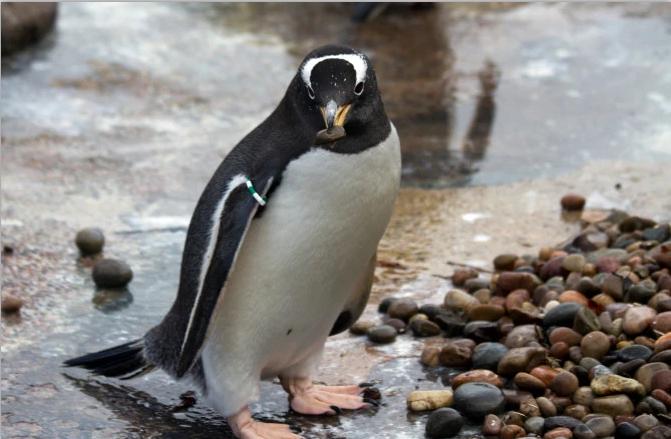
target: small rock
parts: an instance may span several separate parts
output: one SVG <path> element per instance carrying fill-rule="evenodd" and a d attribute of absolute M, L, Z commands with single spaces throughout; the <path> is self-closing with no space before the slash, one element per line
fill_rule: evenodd
<path fill-rule="evenodd" d="M 9 293 L 2 294 L 1 305 L 2 312 L 8 314 L 15 313 L 19 312 L 24 303 L 22 299 L 16 296 Z"/>
<path fill-rule="evenodd" d="M 459 290 L 450 290 L 446 295 L 444 301 L 444 306 L 448 309 L 460 312 L 466 312 L 469 308 L 474 306 L 479 305 L 479 301 L 469 294 L 463 291 Z"/>
<path fill-rule="evenodd" d="M 622 415 L 624 416 L 628 416 L 632 414 L 634 409 L 633 404 L 629 398 L 625 395 L 610 395 L 612 396 L 599 397 L 594 399 L 591 407 L 593 412 L 606 414 L 613 417 Z M 594 428 L 590 427 L 593 430 L 594 432 Z"/>
<path fill-rule="evenodd" d="M 524 437 L 526 433 L 522 427 L 518 425 L 513 424 L 509 424 L 502 427 L 500 435 L 500 439 L 512 439 Z"/>
<path fill-rule="evenodd" d="M 460 413 L 453 409 L 449 408 L 440 408 L 429 415 L 426 426 L 426 436 L 430 438 L 439 438 L 452 437 L 457 435 L 463 426 L 464 420 Z"/>
<path fill-rule="evenodd" d="M 572 431 L 574 428 L 583 423 L 570 416 L 553 416 L 545 419 L 544 428 L 546 430 L 550 430 L 558 428 L 566 428 Z"/>
<path fill-rule="evenodd" d="M 520 402 L 519 407 L 519 412 L 528 417 L 533 417 L 540 416 L 541 412 L 535 399 L 533 398 L 529 398 Z"/>
<path fill-rule="evenodd" d="M 602 286 L 602 291 L 614 299 L 618 301 L 622 300 L 624 296 L 624 288 L 623 279 L 616 275 L 612 274 L 607 274 L 604 279 Z"/>
<path fill-rule="evenodd" d="M 368 330 L 367 335 L 369 340 L 375 343 L 384 344 L 393 342 L 395 340 L 397 333 L 396 329 L 391 326 L 387 325 L 379 325 Z"/>
<path fill-rule="evenodd" d="M 438 409 L 444 407 L 450 407 L 453 403 L 453 392 L 449 389 L 442 389 L 440 390 L 417 390 L 410 393 L 407 398 L 407 406 L 409 410 L 417 412 L 418 411 L 426 411 Z"/>
<path fill-rule="evenodd" d="M 389 319 L 385 319 L 383 323 L 386 325 L 393 327 L 397 332 L 399 334 L 405 333 L 407 324 L 403 320 L 396 318 L 387 318 Z"/>
<path fill-rule="evenodd" d="M 583 308 L 583 306 L 579 304 L 571 302 L 567 302 L 558 305 L 549 310 L 545 315 L 543 319 L 543 326 L 547 328 L 555 326 L 559 326 L 572 327 L 575 316 L 579 309 Z"/>
<path fill-rule="evenodd" d="M 656 316 L 656 312 L 652 308 L 645 306 L 631 306 L 625 313 L 623 320 L 623 329 L 626 334 L 631 335 L 638 335 L 645 331 L 650 325 Z"/>
<path fill-rule="evenodd" d="M 615 431 L 615 439 L 636 439 L 641 435 L 641 430 L 635 425 L 629 422 L 623 422 L 618 424 Z"/>
<path fill-rule="evenodd" d="M 528 417 L 524 424 L 524 429 L 529 433 L 539 435 L 543 433 L 543 428 L 545 420 L 539 416 L 532 417 Z"/>
<path fill-rule="evenodd" d="M 579 385 L 578 380 L 575 375 L 574 375 L 569 372 L 562 371 L 554 378 L 550 384 L 550 389 L 554 391 L 554 393 L 560 396 L 568 396 L 572 395 L 578 389 Z"/>
<path fill-rule="evenodd" d="M 613 435 L 615 431 L 615 424 L 612 418 L 608 416 L 597 416 L 585 421 L 585 425 L 591 430 L 593 431 L 596 436 L 600 438 L 604 437 L 608 437 Z"/>
<path fill-rule="evenodd" d="M 586 406 L 579 404 L 574 404 L 569 406 L 564 409 L 564 415 L 571 417 L 578 420 L 582 420 L 589 412 L 588 408 Z"/>
<path fill-rule="evenodd" d="M 538 342 L 539 326 L 529 324 L 527 325 L 521 325 L 514 327 L 510 333 L 506 337 L 505 344 L 509 349 L 529 346 L 533 342 Z"/>
<path fill-rule="evenodd" d="M 543 416 L 548 417 L 556 416 L 557 412 L 557 408 L 551 400 L 545 397 L 536 398 L 537 403 L 541 412 Z"/>
<path fill-rule="evenodd" d="M 439 314 L 434 318 L 434 322 L 444 331 L 446 337 L 451 337 L 458 336 L 462 335 L 465 326 L 465 322 L 459 318 L 455 316 L 447 314 Z"/>
<path fill-rule="evenodd" d="M 564 195 L 561 199 L 561 205 L 564 210 L 571 211 L 578 211 L 583 210 L 586 201 L 584 197 L 580 195 L 571 193 Z"/>
<path fill-rule="evenodd" d="M 546 359 L 546 349 L 539 347 L 523 347 L 509 350 L 501 359 L 498 365 L 497 372 L 500 375 L 513 375 L 519 372 L 526 371 L 528 367 L 539 364 Z"/>
<path fill-rule="evenodd" d="M 465 346 L 452 342 L 450 342 L 443 347 L 439 355 L 440 362 L 443 366 L 456 367 L 464 367 L 469 366 L 471 362 L 472 350 Z"/>
<path fill-rule="evenodd" d="M 594 399 L 594 395 L 590 387 L 584 386 L 577 389 L 575 393 L 573 394 L 572 399 L 574 403 L 589 407 Z"/>
<path fill-rule="evenodd" d="M 421 306 L 420 307 L 419 312 L 427 316 L 430 320 L 434 320 L 436 316 L 444 311 L 442 307 L 438 305 L 434 304 L 425 304 Z"/>
<path fill-rule="evenodd" d="M 635 375 L 635 379 L 642 384 L 647 392 L 651 392 L 651 382 L 654 375 L 658 372 L 664 370 L 669 370 L 669 366 L 667 364 L 660 362 L 652 362 L 642 366 L 636 371 Z"/>
<path fill-rule="evenodd" d="M 573 430 L 573 435 L 575 439 L 594 439 L 596 438 L 596 434 L 588 427 L 584 424 L 578 424 Z"/>
<path fill-rule="evenodd" d="M 441 348 L 436 346 L 425 346 L 423 350 L 421 355 L 420 360 L 422 364 L 428 367 L 436 367 L 440 365 L 439 355 L 440 355 Z"/>
<path fill-rule="evenodd" d="M 103 232 L 100 228 L 86 228 L 79 231 L 76 235 L 75 242 L 82 255 L 92 255 L 100 253 L 104 246 L 105 240 Z"/>
<path fill-rule="evenodd" d="M 653 374 L 650 385 L 651 390 L 660 389 L 666 392 L 671 392 L 671 370 L 660 370 Z"/>
<path fill-rule="evenodd" d="M 505 271 L 499 274 L 496 285 L 497 285 L 497 291 L 504 294 L 519 289 L 524 289 L 530 292 L 533 292 L 535 288 L 541 284 L 540 280 L 534 275 L 530 273 L 509 271 Z"/>
<path fill-rule="evenodd" d="M 455 390 L 462 385 L 472 382 L 481 382 L 490 384 L 500 388 L 503 387 L 503 382 L 499 376 L 490 370 L 480 369 L 475 369 L 459 374 L 452 378 L 451 383 L 452 388 Z"/>
<path fill-rule="evenodd" d="M 573 435 L 570 429 L 562 427 L 558 427 L 549 431 L 544 434 L 543 439 L 561 439 L 559 438 L 568 439 L 572 439 Z"/>
<path fill-rule="evenodd" d="M 479 320 L 469 321 L 464 327 L 463 332 L 464 336 L 480 342 L 487 341 L 494 341 L 500 339 L 500 332 L 497 322 L 492 322 Z"/>
<path fill-rule="evenodd" d="M 546 386 L 544 382 L 532 375 L 524 372 L 520 372 L 515 375 L 514 382 L 517 387 L 523 390 L 529 391 L 533 394 L 537 395 L 541 395 L 545 392 Z"/>
<path fill-rule="evenodd" d="M 669 439 L 671 436 L 671 427 L 664 425 L 659 425 L 646 432 L 642 434 L 641 439 Z"/>
<path fill-rule="evenodd" d="M 617 351 L 617 359 L 623 362 L 626 362 L 638 359 L 647 360 L 651 357 L 653 353 L 651 349 L 643 345 L 638 344 L 636 345 L 632 345 L 621 349 Z"/>
<path fill-rule="evenodd" d="M 393 302 L 394 302 L 399 299 L 392 297 L 388 297 L 384 299 L 383 299 L 378 306 L 378 312 L 382 313 L 386 313 Z"/>
<path fill-rule="evenodd" d="M 652 329 L 662 333 L 666 333 L 671 332 L 671 311 L 666 311 L 658 314 L 654 319 L 652 323 Z"/>
<path fill-rule="evenodd" d="M 502 317 L 505 313 L 505 309 L 501 306 L 489 304 L 480 304 L 471 307 L 468 312 L 468 316 L 469 320 L 474 320 L 495 321 Z"/>
<path fill-rule="evenodd" d="M 601 331 L 595 331 L 589 333 L 583 337 L 580 345 L 582 354 L 586 357 L 590 357 L 600 361 L 609 351 L 611 346 L 611 344 L 609 337 Z"/>
<path fill-rule="evenodd" d="M 563 260 L 562 264 L 562 268 L 570 272 L 575 272 L 582 273 L 584 266 L 586 262 L 585 257 L 581 254 L 573 254 L 566 256 Z"/>
<path fill-rule="evenodd" d="M 493 263 L 495 269 L 501 271 L 509 271 L 514 269 L 518 256 L 513 254 L 501 254 L 494 258 Z"/>
<path fill-rule="evenodd" d="M 390 317 L 408 321 L 411 317 L 419 312 L 419 308 L 416 302 L 410 299 L 397 299 L 390 304 L 387 313 Z"/>
<path fill-rule="evenodd" d="M 630 216 L 622 221 L 619 225 L 619 228 L 622 233 L 628 233 L 633 232 L 637 230 L 643 230 L 654 226 L 657 224 L 652 220 L 636 216 Z"/>
<path fill-rule="evenodd" d="M 133 273 L 129 265 L 120 260 L 114 259 L 102 259 L 95 264 L 92 272 L 92 276 L 95 283 L 99 288 L 121 288 L 127 285 L 133 278 Z"/>
<path fill-rule="evenodd" d="M 368 331 L 370 329 L 376 324 L 369 320 L 358 320 L 348 329 L 352 334 L 359 335 L 365 335 Z"/>
<path fill-rule="evenodd" d="M 582 339 L 582 335 L 575 331 L 569 328 L 565 327 L 557 327 L 550 333 L 549 338 L 550 343 L 553 344 L 560 342 L 564 342 L 569 346 L 579 345 Z"/>
<path fill-rule="evenodd" d="M 428 337 L 437 335 L 441 333 L 440 327 L 436 324 L 428 320 L 416 319 L 411 322 L 410 327 L 414 335 L 418 337 Z"/>
<path fill-rule="evenodd" d="M 649 414 L 643 414 L 636 417 L 633 422 L 642 432 L 646 432 L 654 427 L 660 423 L 653 415 Z"/>
<path fill-rule="evenodd" d="M 482 419 L 485 415 L 498 412 L 503 409 L 504 403 L 504 395 L 498 387 L 485 383 L 467 383 L 460 386 L 454 393 L 454 403 L 456 408 L 465 415 L 470 418 L 477 419 Z"/>
<path fill-rule="evenodd" d="M 577 332 L 582 334 L 586 334 L 595 331 L 599 331 L 601 327 L 599 320 L 593 311 L 588 308 L 584 306 L 576 312 L 573 324 L 573 329 Z"/>
<path fill-rule="evenodd" d="M 500 430 L 501 432 L 502 424 L 501 420 L 497 415 L 489 414 L 485 416 L 482 428 L 482 434 L 486 436 L 499 436 Z"/>
<path fill-rule="evenodd" d="M 459 269 L 455 270 L 452 276 L 452 281 L 453 285 L 458 287 L 463 286 L 467 280 L 477 278 L 479 273 L 474 269 L 468 268 Z"/>
<path fill-rule="evenodd" d="M 495 342 L 483 342 L 485 343 L 478 344 L 473 351 L 472 356 L 472 363 L 474 368 L 481 369 L 496 370 L 501 359 L 508 351 L 508 350 L 503 344 Z"/>
<path fill-rule="evenodd" d="M 623 393 L 632 395 L 645 396 L 645 389 L 642 384 L 635 380 L 617 375 L 613 374 L 596 376 L 591 382 L 590 386 L 595 395 L 609 395 Z"/>

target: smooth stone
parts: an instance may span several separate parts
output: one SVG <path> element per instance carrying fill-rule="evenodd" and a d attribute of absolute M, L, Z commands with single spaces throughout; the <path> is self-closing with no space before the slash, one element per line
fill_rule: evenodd
<path fill-rule="evenodd" d="M 481 382 L 488 383 L 500 388 L 503 387 L 503 381 L 499 376 L 490 370 L 482 369 L 475 369 L 457 375 L 453 377 L 450 384 L 455 390 L 462 385 L 471 382 Z"/>
<path fill-rule="evenodd" d="M 658 389 L 662 390 L 666 392 L 671 392 L 671 370 L 662 370 L 656 372 L 652 377 L 650 385 L 651 390 L 655 390 Z"/>
<path fill-rule="evenodd" d="M 468 316 L 469 320 L 474 320 L 495 321 L 502 317 L 505 313 L 505 309 L 501 306 L 488 304 L 480 304 L 474 306 L 470 308 L 468 312 Z"/>
<path fill-rule="evenodd" d="M 652 329 L 658 331 L 662 333 L 666 333 L 671 332 L 671 311 L 666 311 L 658 314 L 654 319 L 652 323 Z"/>
<path fill-rule="evenodd" d="M 670 228 L 669 224 L 663 224 L 657 226 L 648 228 L 643 230 L 642 234 L 644 241 L 652 241 L 663 242 L 669 239 L 670 235 Z"/>
<path fill-rule="evenodd" d="M 639 359 L 646 360 L 651 357 L 653 353 L 651 349 L 645 346 L 641 345 L 632 345 L 621 349 L 617 351 L 617 357 L 619 361 L 627 362 L 632 360 Z"/>
<path fill-rule="evenodd" d="M 513 424 L 509 424 L 502 427 L 500 435 L 500 439 L 514 439 L 524 437 L 526 433 L 522 427 L 518 425 Z"/>
<path fill-rule="evenodd" d="M 612 369 L 614 374 L 626 376 L 630 376 L 635 373 L 637 369 L 646 363 L 645 360 L 638 358 L 640 359 L 635 359 L 628 361 L 624 363 L 620 362 L 614 363 L 618 366 L 613 365 Z"/>
<path fill-rule="evenodd" d="M 553 379 L 549 386 L 552 391 L 556 394 L 560 396 L 568 396 L 573 395 L 578 388 L 579 384 L 577 377 L 569 372 L 562 371 Z"/>
<path fill-rule="evenodd" d="M 572 439 L 573 435 L 570 429 L 563 427 L 558 427 L 547 432 L 543 435 L 543 439 Z"/>
<path fill-rule="evenodd" d="M 612 395 L 610 396 L 599 397 L 594 399 L 591 406 L 593 412 L 606 414 L 610 416 L 614 416 L 623 415 L 627 416 L 632 414 L 634 410 L 633 402 L 625 395 Z"/>
<path fill-rule="evenodd" d="M 546 387 L 545 383 L 536 377 L 530 374 L 524 372 L 520 372 L 515 375 L 514 380 L 515 385 L 521 390 L 525 390 L 537 395 L 542 395 L 545 391 Z"/>
<path fill-rule="evenodd" d="M 664 370 L 669 370 L 669 366 L 667 364 L 660 362 L 652 362 L 654 363 L 649 363 L 642 366 L 636 371 L 634 378 L 644 386 L 646 392 L 651 392 L 651 382 L 654 375 L 658 372 Z"/>
<path fill-rule="evenodd" d="M 585 197 L 581 195 L 572 193 L 568 193 L 561 198 L 560 203 L 563 209 L 569 211 L 580 211 L 584 208 L 586 201 Z"/>
<path fill-rule="evenodd" d="M 570 272 L 575 272 L 582 273 L 586 261 L 585 257 L 581 254 L 570 254 L 564 258 L 562 264 L 562 268 Z"/>
<path fill-rule="evenodd" d="M 516 260 L 517 262 L 518 256 L 514 254 L 502 254 L 494 257 L 493 264 L 495 269 L 501 271 L 506 271 L 513 270 L 515 266 Z"/>
<path fill-rule="evenodd" d="M 577 291 L 571 290 L 567 290 L 563 292 L 558 296 L 558 301 L 561 303 L 571 302 L 578 303 L 584 306 L 588 306 L 590 300 L 581 293 Z"/>
<path fill-rule="evenodd" d="M 82 255 L 94 255 L 100 253 L 104 247 L 105 239 L 103 232 L 100 228 L 86 228 L 79 231 L 76 235 L 75 242 Z"/>
<path fill-rule="evenodd" d="M 586 357 L 590 357 L 600 361 L 609 351 L 611 346 L 610 338 L 602 332 L 598 331 L 594 331 L 585 335 L 581 341 L 580 345 L 582 354 Z"/>
<path fill-rule="evenodd" d="M 434 318 L 434 322 L 444 331 L 446 337 L 451 337 L 463 335 L 462 334 L 466 323 L 458 317 L 452 315 L 446 314 L 439 314 Z"/>
<path fill-rule="evenodd" d="M 365 335 L 369 329 L 375 326 L 375 323 L 369 320 L 358 320 L 348 329 L 352 334 L 359 335 Z"/>
<path fill-rule="evenodd" d="M 519 407 L 519 412 L 528 417 L 539 416 L 541 415 L 541 413 L 537 403 L 534 398 L 529 398 L 520 402 Z"/>
<path fill-rule="evenodd" d="M 489 414 L 485 416 L 482 428 L 482 434 L 486 436 L 498 436 L 500 433 L 502 427 L 502 423 L 500 418 L 493 414 Z"/>
<path fill-rule="evenodd" d="M 455 311 L 462 312 L 467 312 L 469 308 L 474 306 L 479 305 L 479 301 L 471 295 L 461 290 L 449 290 L 444 299 L 444 306 L 448 309 Z"/>
<path fill-rule="evenodd" d="M 582 305 L 572 302 L 568 302 L 557 305 L 547 312 L 543 318 L 543 327 L 548 328 L 554 326 L 559 326 L 572 327 L 575 316 L 578 310 L 582 308 Z"/>
<path fill-rule="evenodd" d="M 500 337 L 500 333 L 498 325 L 496 322 L 477 320 L 468 322 L 464 327 L 463 332 L 464 336 L 475 340 L 479 342 L 488 341 L 497 341 Z"/>
<path fill-rule="evenodd" d="M 589 412 L 589 410 L 586 406 L 579 404 L 574 404 L 569 406 L 564 409 L 564 415 L 571 417 L 578 420 L 582 420 Z"/>
<path fill-rule="evenodd" d="M 443 438 L 456 436 L 464 425 L 464 420 L 459 412 L 451 408 L 440 408 L 429 415 L 426 426 L 426 436 L 430 438 Z"/>
<path fill-rule="evenodd" d="M 378 306 L 378 312 L 382 313 L 386 313 L 393 302 L 397 301 L 399 299 L 392 297 L 388 297 L 384 299 L 383 299 Z"/>
<path fill-rule="evenodd" d="M 439 326 L 433 322 L 429 320 L 424 320 L 418 319 L 411 322 L 410 327 L 414 335 L 418 337 L 428 337 L 438 335 L 442 332 Z"/>
<path fill-rule="evenodd" d="M 479 274 L 477 270 L 470 268 L 461 268 L 455 270 L 453 274 L 451 279 L 454 286 L 460 287 L 464 285 L 469 279 L 473 279 L 477 278 Z"/>
<path fill-rule="evenodd" d="M 538 331 L 536 325 L 521 325 L 514 327 L 510 333 L 506 336 L 505 345 L 510 349 L 524 347 L 529 345 L 529 343 L 538 341 Z"/>
<path fill-rule="evenodd" d="M 96 263 L 93 269 L 92 274 L 93 279 L 97 287 L 102 288 L 121 288 L 127 285 L 133 278 L 133 273 L 129 265 L 123 261 L 115 259 L 102 259 Z"/>
<path fill-rule="evenodd" d="M 444 310 L 441 306 L 434 304 L 425 304 L 420 306 L 419 312 L 425 315 L 431 320 L 433 321 L 434 318 Z"/>
<path fill-rule="evenodd" d="M 490 281 L 485 279 L 479 278 L 472 278 L 465 281 L 463 287 L 470 293 L 474 292 L 481 289 L 490 287 Z"/>
<path fill-rule="evenodd" d="M 0 306 L 2 310 L 2 313 L 10 314 L 19 312 L 25 302 L 19 297 L 9 293 L 3 293 Z"/>
<path fill-rule="evenodd" d="M 401 334 L 406 332 L 406 327 L 407 327 L 406 323 L 402 320 L 397 318 L 387 318 L 389 319 L 385 319 L 383 323 L 396 329 L 397 333 Z"/>
<path fill-rule="evenodd" d="M 497 292 L 504 294 L 519 289 L 524 289 L 530 292 L 533 292 L 535 288 L 541 284 L 541 280 L 533 274 L 524 272 L 505 271 L 500 273 L 496 282 Z"/>
<path fill-rule="evenodd" d="M 613 420 L 610 416 L 597 416 L 585 421 L 585 425 L 591 430 L 593 431 L 596 436 L 600 438 L 605 437 L 611 436 L 614 434 L 616 426 Z"/>
<path fill-rule="evenodd" d="M 656 293 L 655 289 L 651 288 L 646 288 L 644 285 L 639 284 L 633 285 L 627 290 L 627 301 L 631 303 L 647 303 L 652 297 Z"/>
<path fill-rule="evenodd" d="M 472 356 L 472 360 L 473 368 L 480 369 L 496 370 L 501 359 L 508 351 L 508 348 L 503 344 L 495 342 L 485 342 L 477 345 L 473 351 Z"/>
<path fill-rule="evenodd" d="M 492 293 L 491 290 L 487 289 L 482 289 L 473 293 L 473 297 L 477 299 L 481 304 L 488 304 L 492 297 Z"/>
<path fill-rule="evenodd" d="M 657 415 L 665 415 L 668 413 L 667 406 L 661 399 L 665 398 L 658 399 L 656 398 L 661 396 L 656 392 L 664 392 L 660 389 L 656 389 L 651 392 L 652 396 L 647 396 L 641 400 L 642 401 L 638 404 L 636 413 L 649 413 Z M 669 398 L 665 399 L 668 403 Z"/>
<path fill-rule="evenodd" d="M 540 347 L 524 347 L 520 348 L 514 348 L 508 351 L 501 359 L 497 368 L 497 373 L 500 375 L 513 375 L 519 372 L 526 371 L 528 367 L 532 367 L 545 360 L 547 353 L 545 349 Z"/>
<path fill-rule="evenodd" d="M 550 332 L 549 339 L 550 343 L 553 344 L 560 342 L 566 343 L 571 346 L 579 345 L 582 339 L 582 335 L 570 328 L 566 327 L 557 327 Z"/>
<path fill-rule="evenodd" d="M 440 364 L 439 356 L 441 351 L 441 348 L 437 346 L 425 346 L 423 350 L 420 358 L 420 362 L 424 365 L 428 367 L 438 367 Z"/>
<path fill-rule="evenodd" d="M 417 390 L 410 393 L 406 400 L 408 409 L 412 411 L 426 411 L 438 409 L 444 407 L 450 407 L 453 403 L 453 391 L 449 389 L 441 389 L 439 390 Z"/>
<path fill-rule="evenodd" d="M 636 417 L 633 422 L 642 432 L 646 432 L 654 427 L 660 423 L 654 415 L 648 414 L 643 414 Z"/>
<path fill-rule="evenodd" d="M 599 320 L 595 313 L 587 307 L 583 307 L 578 310 L 575 316 L 573 324 L 573 329 L 577 332 L 584 335 L 595 331 L 599 331 L 601 327 Z"/>
<path fill-rule="evenodd" d="M 532 433 L 538 435 L 542 434 L 544 425 L 545 419 L 539 416 L 532 417 L 528 417 L 524 424 L 524 428 L 527 433 Z"/>
<path fill-rule="evenodd" d="M 467 383 L 460 386 L 454 393 L 454 403 L 456 408 L 467 417 L 475 419 L 482 419 L 485 415 L 498 412 L 502 410 L 504 406 L 504 396 L 501 390 L 496 386 L 486 383 Z"/>
<path fill-rule="evenodd" d="M 439 355 L 440 362 L 443 366 L 456 367 L 464 367 L 469 366 L 471 362 L 472 350 L 465 346 L 452 342 L 450 342 L 443 347 Z"/>
<path fill-rule="evenodd" d="M 594 399 L 594 394 L 589 386 L 583 386 L 578 388 L 572 397 L 573 402 L 577 404 L 583 405 L 589 407 Z"/>
<path fill-rule="evenodd" d="M 615 435 L 615 439 L 636 439 L 641 435 L 641 430 L 635 425 L 629 422 L 623 422 L 616 426 Z"/>
<path fill-rule="evenodd" d="M 578 425 L 582 424 L 582 422 L 572 417 L 568 416 L 553 416 L 545 419 L 544 428 L 546 431 L 561 427 L 568 428 L 571 430 L 575 428 Z"/>
<path fill-rule="evenodd" d="M 623 330 L 628 335 L 637 335 L 645 331 L 650 325 L 656 316 L 656 312 L 652 308 L 645 306 L 631 306 L 625 313 L 623 320 Z"/>
<path fill-rule="evenodd" d="M 419 312 L 419 308 L 416 302 L 410 299 L 397 299 L 390 304 L 387 313 L 390 317 L 408 321 L 411 317 Z"/>
<path fill-rule="evenodd" d="M 602 286 L 602 291 L 606 294 L 618 301 L 622 300 L 624 296 L 624 283 L 622 278 L 616 275 L 612 274 L 607 274 L 604 278 Z"/>
<path fill-rule="evenodd" d="M 535 399 L 543 416 L 548 417 L 556 416 L 557 412 L 557 408 L 551 400 L 545 397 L 540 397 Z"/>
<path fill-rule="evenodd" d="M 641 439 L 667 439 L 671 438 L 671 427 L 664 425 L 659 425 L 655 427 L 648 431 L 642 434 Z"/>
<path fill-rule="evenodd" d="M 596 435 L 588 426 L 584 424 L 581 424 L 576 426 L 573 430 L 573 434 L 575 439 L 595 439 Z"/>
<path fill-rule="evenodd" d="M 396 337 L 397 333 L 396 329 L 394 327 L 387 325 L 379 325 L 368 330 L 367 336 L 369 340 L 375 343 L 381 344 L 390 343 L 394 341 Z"/>

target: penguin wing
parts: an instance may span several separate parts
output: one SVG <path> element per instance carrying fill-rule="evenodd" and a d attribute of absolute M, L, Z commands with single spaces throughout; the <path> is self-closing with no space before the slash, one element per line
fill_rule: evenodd
<path fill-rule="evenodd" d="M 195 271 L 188 277 L 198 286 L 189 311 L 181 311 L 190 313 L 183 337 L 175 371 L 178 378 L 182 377 L 192 366 L 199 355 L 206 337 L 209 323 L 225 287 L 227 277 L 233 266 L 250 224 L 260 206 L 265 205 L 265 198 L 274 180 L 272 175 L 251 179 L 243 174 L 237 174 L 228 180 L 225 191 L 211 215 L 211 228 L 208 241 L 201 260 L 200 270 Z M 187 246 L 192 235 L 199 235 L 199 232 L 192 232 L 190 227 Z M 199 279 L 192 279 L 197 275 Z"/>

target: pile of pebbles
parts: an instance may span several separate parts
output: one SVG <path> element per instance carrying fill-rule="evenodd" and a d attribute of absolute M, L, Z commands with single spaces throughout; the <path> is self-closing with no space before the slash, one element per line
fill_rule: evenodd
<path fill-rule="evenodd" d="M 412 300 L 388 298 L 379 305 L 383 323 L 357 322 L 350 330 L 356 334 L 365 334 L 374 343 L 390 343 L 399 333 L 408 332 L 417 337 L 428 337 L 420 361 L 428 368 L 446 367 L 451 376 L 450 387 L 437 390 L 418 390 L 408 395 L 408 410 L 429 412 L 426 428 L 427 437 L 435 438 L 457 436 L 466 419 L 482 423 L 482 435 L 506 439 L 529 437 L 590 439 L 599 438 L 632 439 L 671 439 L 671 314 L 671 234 L 669 225 L 615 211 L 611 212 L 584 212 L 581 233 L 558 246 L 539 249 L 538 255 L 501 254 L 494 258 L 495 273 L 486 279 L 475 269 L 457 269 L 452 276 L 453 289 L 447 293 L 442 304 L 419 305 Z M 467 371 L 454 375 L 450 373 L 460 369 Z"/>

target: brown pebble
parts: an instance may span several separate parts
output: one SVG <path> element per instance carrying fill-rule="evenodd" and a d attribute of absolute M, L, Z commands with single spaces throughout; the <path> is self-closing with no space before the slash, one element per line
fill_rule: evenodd
<path fill-rule="evenodd" d="M 535 399 L 543 416 L 548 417 L 557 416 L 557 409 L 553 402 L 549 399 L 545 397 L 540 397 Z"/>
<path fill-rule="evenodd" d="M 366 335 L 367 331 L 376 325 L 374 322 L 367 320 L 359 320 L 351 326 L 349 330 L 352 334 L 359 335 Z"/>
<path fill-rule="evenodd" d="M 462 385 L 471 382 L 482 382 L 491 384 L 497 387 L 503 387 L 503 382 L 499 376 L 493 372 L 485 369 L 475 369 L 459 374 L 452 378 L 451 383 L 452 388 L 455 390 Z"/>
<path fill-rule="evenodd" d="M 563 342 L 559 342 L 552 345 L 550 351 L 551 355 L 556 358 L 559 359 L 563 360 L 564 359 L 568 356 L 569 352 L 569 345 Z"/>
<path fill-rule="evenodd" d="M 666 392 L 671 391 L 671 370 L 660 370 L 655 373 L 652 377 L 650 385 L 650 388 L 654 390 L 656 389 L 660 389 Z"/>
<path fill-rule="evenodd" d="M 667 311 L 658 314 L 655 318 L 652 323 L 652 329 L 664 333 L 671 332 L 671 311 Z"/>
<path fill-rule="evenodd" d="M 660 401 L 665 404 L 668 409 L 671 409 L 671 395 L 663 390 L 659 389 L 654 389 L 656 390 L 652 390 L 651 395 L 654 398 Z"/>
<path fill-rule="evenodd" d="M 564 342 L 571 346 L 579 345 L 582 338 L 582 335 L 570 328 L 564 327 L 558 327 L 552 331 L 549 336 L 549 340 L 552 345 L 558 342 Z"/>
<path fill-rule="evenodd" d="M 656 312 L 652 308 L 645 306 L 631 306 L 625 313 L 623 320 L 623 330 L 627 335 L 634 336 L 644 332 L 650 325 L 656 316 Z"/>
<path fill-rule="evenodd" d="M 485 416 L 482 428 L 483 435 L 488 436 L 498 436 L 500 433 L 502 427 L 502 423 L 499 417 L 493 414 L 489 414 Z"/>
<path fill-rule="evenodd" d="M 419 308 L 416 302 L 412 300 L 408 299 L 398 299 L 390 305 L 387 313 L 390 317 L 408 321 L 411 317 L 419 312 Z"/>
<path fill-rule="evenodd" d="M 452 276 L 452 282 L 455 286 L 459 287 L 464 285 L 467 280 L 479 277 L 478 276 L 478 271 L 470 268 L 465 268 L 463 269 L 459 269 L 455 270 Z"/>
<path fill-rule="evenodd" d="M 658 338 L 655 342 L 654 348 L 656 353 L 660 352 L 667 349 L 671 349 L 671 333 L 667 333 Z"/>
<path fill-rule="evenodd" d="M 586 202 L 586 198 L 581 195 L 573 193 L 568 193 L 561 198 L 560 203 L 563 209 L 569 211 L 578 211 L 583 210 Z"/>
<path fill-rule="evenodd" d="M 440 365 L 439 357 L 441 350 L 441 348 L 437 346 L 425 346 L 424 350 L 423 350 L 421 355 L 420 360 L 422 364 L 428 367 L 436 367 Z"/>
<path fill-rule="evenodd" d="M 609 337 L 601 331 L 593 331 L 585 335 L 582 340 L 580 345 L 583 356 L 601 360 L 608 352 L 610 350 L 611 344 Z"/>
<path fill-rule="evenodd" d="M 576 419 L 581 420 L 589 413 L 589 409 L 585 406 L 580 404 L 574 404 L 569 406 L 564 409 L 564 415 L 572 417 Z"/>
<path fill-rule="evenodd" d="M 549 431 L 544 434 L 543 439 L 558 439 L 560 438 L 571 439 L 573 435 L 570 429 L 565 427 L 559 427 Z"/>
<path fill-rule="evenodd" d="M 560 371 L 553 368 L 549 366 L 539 366 L 532 369 L 529 373 L 543 382 L 548 387 Z"/>
<path fill-rule="evenodd" d="M 533 417 L 540 416 L 541 412 L 537 402 L 534 398 L 528 398 L 520 403 L 520 412 L 524 414 L 527 417 Z"/>
<path fill-rule="evenodd" d="M 479 304 L 471 307 L 468 311 L 468 316 L 469 320 L 495 321 L 502 317 L 505 313 L 504 308 L 500 306 L 489 304 Z"/>
<path fill-rule="evenodd" d="M 515 385 L 520 389 L 529 391 L 534 394 L 538 394 L 542 395 L 545 391 L 546 387 L 545 383 L 536 377 L 528 373 L 520 372 L 514 376 L 514 381 Z"/>
<path fill-rule="evenodd" d="M 500 436 L 501 439 L 513 439 L 521 437 L 524 437 L 526 433 L 524 429 L 518 425 L 511 424 L 503 426 L 501 429 Z"/>
<path fill-rule="evenodd" d="M 562 371 L 554 378 L 550 384 L 550 389 L 556 394 L 560 396 L 568 396 L 572 395 L 577 390 L 579 385 L 578 380 L 575 375 L 570 372 Z"/>
<path fill-rule="evenodd" d="M 20 310 L 24 303 L 20 297 L 7 293 L 2 295 L 1 303 L 0 305 L 3 313 L 11 314 L 12 313 L 16 313 Z"/>
<path fill-rule="evenodd" d="M 465 367 L 471 365 L 472 349 L 470 348 L 454 342 L 450 342 L 442 348 L 439 357 L 440 362 L 443 366 L 456 367 Z"/>

